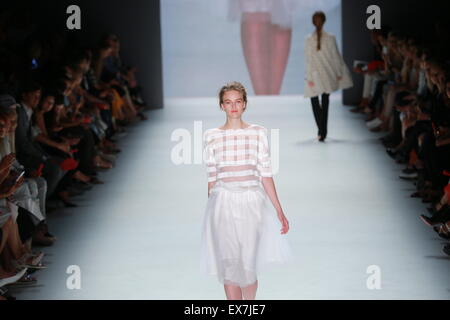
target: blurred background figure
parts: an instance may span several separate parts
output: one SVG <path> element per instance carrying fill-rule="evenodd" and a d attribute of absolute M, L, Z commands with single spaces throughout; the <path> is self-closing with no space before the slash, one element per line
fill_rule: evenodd
<path fill-rule="evenodd" d="M 232 20 L 240 18 L 241 22 L 241 37 L 242 47 L 246 63 L 250 76 L 254 91 L 256 95 L 279 95 L 285 72 L 290 52 L 291 45 L 293 14 L 297 6 L 297 0 L 230 0 L 229 13 Z"/>

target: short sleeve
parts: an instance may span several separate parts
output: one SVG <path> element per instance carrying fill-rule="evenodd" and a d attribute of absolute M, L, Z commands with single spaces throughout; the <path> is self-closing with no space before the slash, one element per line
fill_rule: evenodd
<path fill-rule="evenodd" d="M 207 178 L 208 182 L 213 182 L 217 180 L 217 171 L 216 164 L 212 142 L 208 133 L 206 131 L 203 140 L 203 158 L 205 162 L 206 166 L 207 174 Z"/>
<path fill-rule="evenodd" d="M 268 142 L 268 129 L 264 128 L 259 131 L 258 140 L 257 164 L 258 173 L 262 177 L 271 177 L 273 176 L 271 163 L 269 143 Z"/>

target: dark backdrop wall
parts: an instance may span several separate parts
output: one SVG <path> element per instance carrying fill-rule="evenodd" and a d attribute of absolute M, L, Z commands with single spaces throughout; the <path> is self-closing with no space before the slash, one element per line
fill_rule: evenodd
<path fill-rule="evenodd" d="M 367 7 L 374 4 L 380 6 L 381 9 L 382 25 L 387 25 L 395 29 L 415 35 L 432 42 L 435 31 L 435 23 L 439 21 L 446 23 L 450 9 L 450 1 L 446 0 L 346 0 L 342 0 L 342 15 L 343 53 L 344 59 L 349 66 L 352 66 L 354 60 L 362 60 L 366 61 L 372 59 L 373 50 L 371 44 L 369 31 L 366 26 L 366 22 L 368 15 L 366 13 Z M 351 89 L 345 90 L 343 96 L 344 104 L 349 105 L 355 104 L 359 102 L 361 98 L 363 82 L 362 76 L 358 75 L 354 75 L 355 86 Z M 443 39 L 438 39 L 435 41 L 446 41 Z"/>
<path fill-rule="evenodd" d="M 162 64 L 161 49 L 160 14 L 160 0 L 134 0 L 130 1 L 120 0 L 46 0 L 44 1 L 16 1 L 12 3 L 3 2 L 0 6 L 0 10 L 13 7 L 28 11 L 31 19 L 34 24 L 54 26 L 59 29 L 66 29 L 66 20 L 69 15 L 65 12 L 68 6 L 74 4 L 79 6 L 81 10 L 81 30 L 73 30 L 69 32 L 70 36 L 80 39 L 87 45 L 96 45 L 102 33 L 111 32 L 117 34 L 121 41 L 121 52 L 123 60 L 128 64 L 134 66 L 138 69 L 137 76 L 139 82 L 143 88 L 143 94 L 149 108 L 163 108 Z"/>

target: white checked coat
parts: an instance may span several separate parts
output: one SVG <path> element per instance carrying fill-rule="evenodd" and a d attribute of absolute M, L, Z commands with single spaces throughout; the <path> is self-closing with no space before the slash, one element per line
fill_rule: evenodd
<path fill-rule="evenodd" d="M 317 52 L 317 32 L 315 31 L 306 38 L 305 43 L 305 54 L 306 70 L 304 96 L 307 98 L 318 96 L 324 93 L 331 93 L 335 91 L 352 87 L 353 83 L 350 73 L 338 49 L 335 36 L 323 31 L 321 38 L 321 50 Z M 314 86 L 309 88 L 308 81 L 314 82 Z M 338 77 L 343 77 L 339 82 Z"/>

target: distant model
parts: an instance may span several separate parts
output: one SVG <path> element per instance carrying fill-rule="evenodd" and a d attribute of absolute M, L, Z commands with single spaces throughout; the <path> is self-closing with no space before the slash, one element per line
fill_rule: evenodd
<path fill-rule="evenodd" d="M 323 30 L 323 26 L 326 20 L 325 14 L 321 11 L 316 11 L 311 19 L 316 30 L 306 38 L 305 45 L 306 73 L 304 95 L 307 98 L 311 98 L 312 107 L 315 119 L 318 129 L 318 140 L 324 142 L 327 136 L 327 129 L 329 102 L 329 95 L 335 91 L 352 87 L 353 83 L 348 69 L 338 49 L 335 36 L 328 33 Z M 321 102 L 318 100 L 321 95 Z"/>

